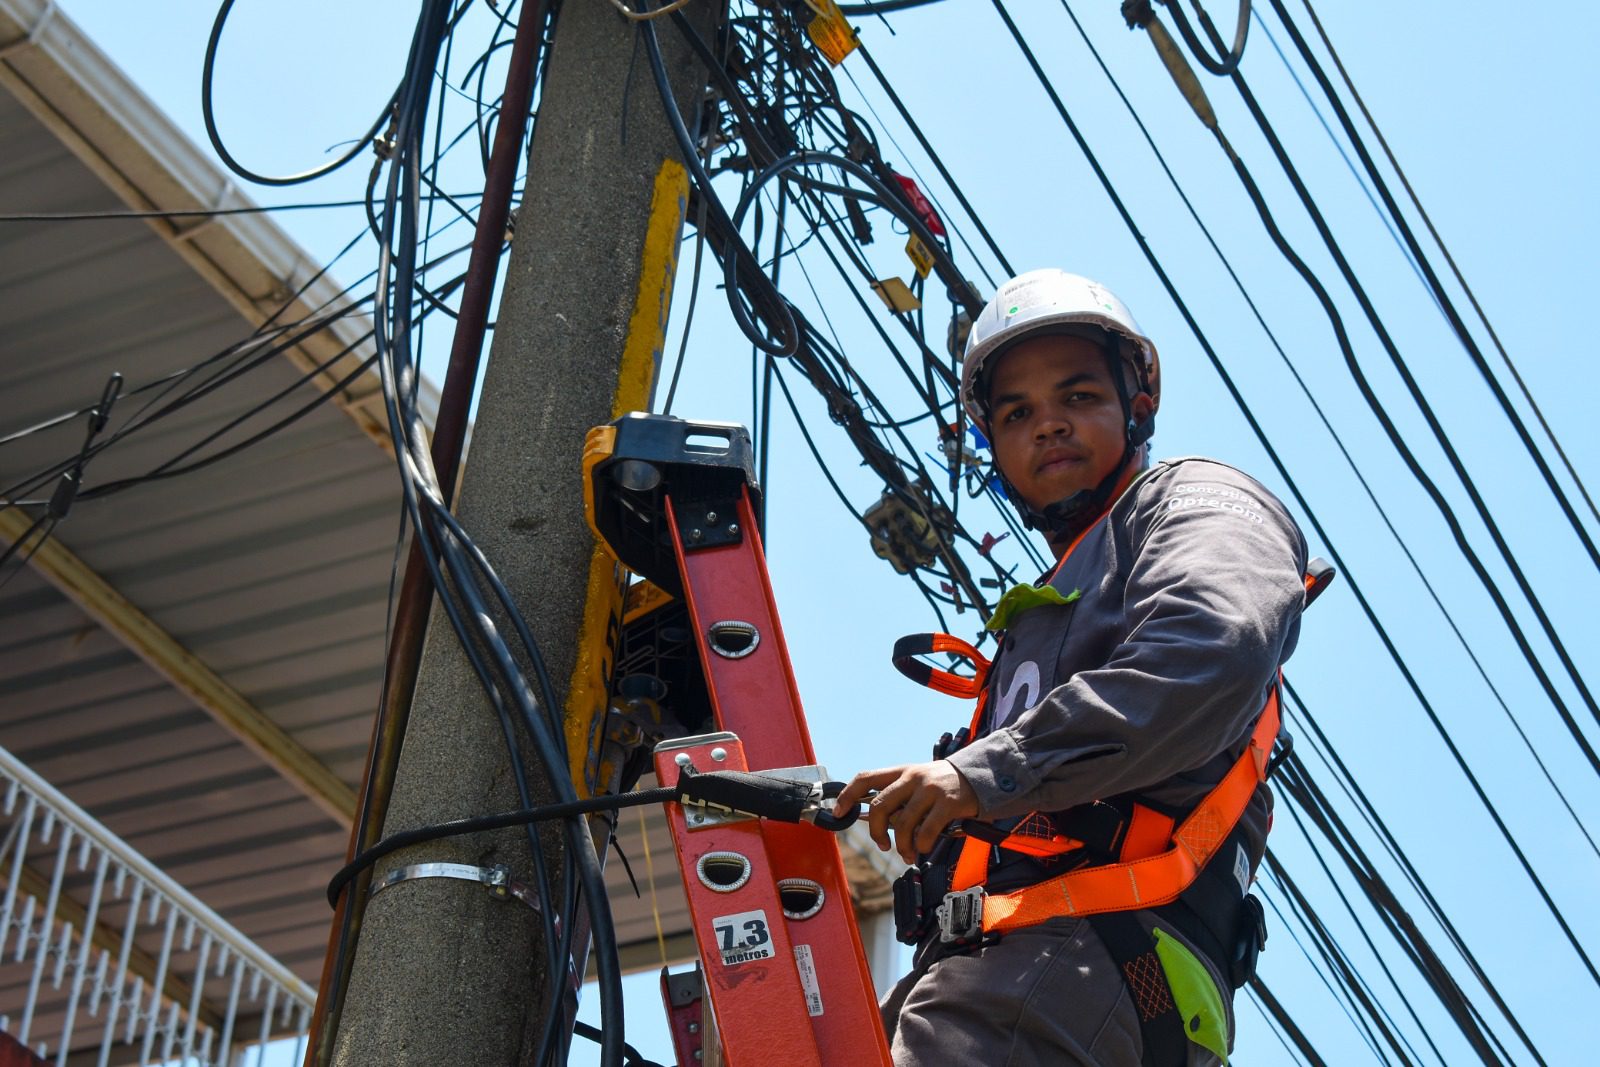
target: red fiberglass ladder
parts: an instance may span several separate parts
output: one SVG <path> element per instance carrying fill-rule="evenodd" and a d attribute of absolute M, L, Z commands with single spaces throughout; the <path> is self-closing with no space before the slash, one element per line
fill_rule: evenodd
<path fill-rule="evenodd" d="M 664 741 L 655 748 L 654 771 L 665 786 L 686 770 L 775 772 L 772 777 L 814 784 L 810 824 L 763 819 L 713 804 L 666 804 L 700 956 L 704 987 L 725 1062 L 733 1067 L 891 1064 L 845 875 L 822 784 L 772 594 L 757 525 L 751 443 L 746 429 L 734 424 L 689 422 L 668 416 L 630 414 L 591 431 L 584 454 L 586 506 L 593 529 L 622 564 L 683 603 L 717 732 Z M 700 1062 L 699 1039 L 707 1032 L 691 974 L 662 976 L 680 1067 Z"/>

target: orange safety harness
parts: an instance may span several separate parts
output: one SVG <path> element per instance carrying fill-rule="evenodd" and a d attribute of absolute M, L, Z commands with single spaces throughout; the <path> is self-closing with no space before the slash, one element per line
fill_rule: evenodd
<path fill-rule="evenodd" d="M 942 940 L 955 941 L 1032 926 L 1058 916 L 1082 916 L 1155 907 L 1175 901 L 1189 888 L 1236 827 L 1269 770 L 1271 751 L 1280 733 L 1279 679 L 1271 688 L 1244 750 L 1221 780 L 1181 821 L 1136 800 L 1118 834 L 1117 861 L 1077 868 L 1011 892 L 989 894 L 982 889 L 988 876 L 991 845 L 1037 857 L 1058 856 L 1088 847 L 1086 842 L 1059 832 L 1051 821 L 1033 812 L 1008 833 L 970 819 L 963 822 L 966 837 L 951 874 L 945 903 L 938 909 Z M 978 700 L 971 723 L 955 740 L 945 737 L 940 747 L 949 752 L 977 733 L 985 708 L 990 661 L 970 644 L 947 634 L 917 634 L 898 640 L 892 654 L 896 667 L 912 679 L 948 695 Z M 1333 578 L 1333 567 L 1319 559 L 1312 561 L 1305 579 L 1308 605 Z M 936 668 L 914 657 L 934 653 L 954 654 L 973 665 L 970 676 Z"/>

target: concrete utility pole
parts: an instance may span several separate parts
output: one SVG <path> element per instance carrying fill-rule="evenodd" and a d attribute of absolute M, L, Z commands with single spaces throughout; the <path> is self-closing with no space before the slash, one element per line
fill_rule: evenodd
<path fill-rule="evenodd" d="M 593 685 L 607 670 L 608 631 L 618 613 L 618 578 L 597 549 L 582 512 L 580 458 L 586 430 L 624 411 L 647 408 L 658 367 L 689 186 L 636 27 L 601 0 L 569 0 L 561 9 L 531 150 L 529 170 L 458 511 L 526 613 L 565 705 L 570 747 L 581 757 L 605 698 Z M 335 1064 L 519 1064 L 534 1057 L 547 986 L 566 979 L 546 974 L 541 918 L 523 904 L 494 897 L 481 885 L 440 877 L 404 881 L 373 897 L 366 914 L 333 1054 Z M 500 727 L 441 611 L 434 609 L 385 833 L 519 806 Z M 526 834 L 512 830 L 433 842 L 388 857 L 374 875 L 422 861 L 507 866 L 515 879 L 532 879 Z M 666 19 L 658 34 L 680 108 L 692 123 L 709 75 Z M 723 14 L 722 0 L 696 0 L 684 12 L 709 39 Z M 564 856 L 554 830 L 542 835 L 557 886 Z M 550 801 L 549 786 L 534 775 L 534 802 Z"/>

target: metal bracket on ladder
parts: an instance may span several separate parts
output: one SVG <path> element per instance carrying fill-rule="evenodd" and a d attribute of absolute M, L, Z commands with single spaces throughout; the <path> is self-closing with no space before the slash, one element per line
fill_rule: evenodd
<path fill-rule="evenodd" d="M 657 779 L 672 782 L 685 764 L 701 771 L 813 767 L 816 762 L 772 594 L 756 520 L 758 495 L 748 432 L 734 423 L 693 423 L 668 416 L 631 414 L 591 431 L 584 453 L 586 511 L 596 533 L 623 564 L 686 605 L 718 732 L 666 741 L 655 749 Z M 815 826 L 746 818 L 688 818 L 682 805 L 666 804 L 700 954 L 705 992 L 726 1064 L 736 1067 L 770 1063 L 779 1049 L 784 1065 L 891 1064 L 838 847 L 832 834 Z M 677 1039 L 678 1008 L 668 995 L 680 1067 L 696 1063 Z"/>

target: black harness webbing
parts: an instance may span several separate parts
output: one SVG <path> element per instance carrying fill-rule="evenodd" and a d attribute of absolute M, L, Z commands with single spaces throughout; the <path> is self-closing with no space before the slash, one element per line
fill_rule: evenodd
<path fill-rule="evenodd" d="M 1181 1019 L 1152 937 L 1130 912 L 1105 912 L 1088 916 L 1088 921 L 1101 939 L 1129 989 L 1138 1015 L 1142 1042 L 1141 1067 L 1178 1067 L 1187 1061 L 1187 1041 Z"/>

